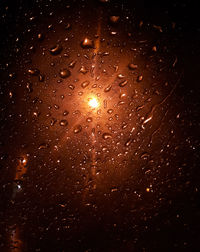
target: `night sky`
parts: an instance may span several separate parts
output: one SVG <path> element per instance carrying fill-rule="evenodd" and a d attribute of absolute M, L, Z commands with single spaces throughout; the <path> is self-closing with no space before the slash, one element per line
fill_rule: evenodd
<path fill-rule="evenodd" d="M 35 0 L 0 0 L 0 163 L 0 251 L 22 252 L 26 251 L 85 252 L 113 252 L 200 251 L 199 241 L 200 237 L 200 155 L 199 151 L 200 139 L 200 27 L 198 7 L 190 0 L 177 1 L 85 0 L 53 0 L 49 1 Z"/>

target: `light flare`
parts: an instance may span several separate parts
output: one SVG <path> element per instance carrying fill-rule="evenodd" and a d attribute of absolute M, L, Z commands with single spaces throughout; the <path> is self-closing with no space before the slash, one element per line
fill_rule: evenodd
<path fill-rule="evenodd" d="M 98 107 L 99 107 L 99 103 L 97 99 L 94 97 L 93 97 L 89 99 L 88 103 L 89 107 L 90 107 L 94 109 Z"/>

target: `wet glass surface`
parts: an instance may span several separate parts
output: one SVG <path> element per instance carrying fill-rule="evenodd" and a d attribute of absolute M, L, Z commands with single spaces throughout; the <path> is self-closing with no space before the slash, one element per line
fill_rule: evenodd
<path fill-rule="evenodd" d="M 199 77 L 200 69 L 199 58 L 200 28 L 196 6 L 186 0 L 181 4 L 175 1 L 163 3 L 140 1 L 91 0 L 51 1 L 10 1 L 0 1 L 0 70 L 1 76 L 0 83 L 1 135 L 0 144 L 0 251 L 79 251 L 88 252 L 109 251 L 198 251 L 199 247 L 200 222 L 199 193 L 200 186 L 199 157 L 199 118 L 200 114 Z"/>

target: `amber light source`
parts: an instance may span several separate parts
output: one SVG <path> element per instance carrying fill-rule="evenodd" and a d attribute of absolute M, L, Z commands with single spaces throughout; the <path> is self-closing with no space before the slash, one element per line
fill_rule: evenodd
<path fill-rule="evenodd" d="M 94 109 L 98 107 L 99 107 L 99 103 L 97 99 L 94 97 L 92 97 L 87 100 L 89 100 L 88 103 L 89 107 L 93 108 Z"/>

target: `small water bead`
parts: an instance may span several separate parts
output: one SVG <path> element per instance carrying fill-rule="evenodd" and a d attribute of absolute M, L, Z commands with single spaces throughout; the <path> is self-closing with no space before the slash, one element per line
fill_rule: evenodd
<path fill-rule="evenodd" d="M 103 133 L 102 138 L 105 140 L 113 138 L 111 137 L 113 136 L 109 133 Z"/>
<path fill-rule="evenodd" d="M 136 64 L 130 63 L 129 62 L 128 67 L 130 70 L 136 70 L 138 67 Z"/>
<path fill-rule="evenodd" d="M 114 24 L 118 23 L 120 19 L 120 17 L 118 16 L 110 16 L 110 22 Z"/>
<path fill-rule="evenodd" d="M 41 143 L 38 148 L 39 150 L 44 149 L 45 149 L 49 148 L 49 144 L 45 143 Z"/>
<path fill-rule="evenodd" d="M 75 88 L 75 86 L 71 84 L 67 86 L 72 90 L 76 89 Z"/>
<path fill-rule="evenodd" d="M 69 65 L 70 68 L 74 68 L 74 67 L 76 63 L 77 62 L 73 60 L 73 61 L 70 62 Z"/>
<path fill-rule="evenodd" d="M 41 41 L 44 39 L 44 35 L 41 33 L 40 32 L 37 36 L 38 40 Z"/>
<path fill-rule="evenodd" d="M 63 48 L 62 47 L 60 44 L 58 44 L 56 45 L 51 48 L 49 49 L 51 50 L 49 50 L 52 55 L 56 55 L 60 54 Z"/>
<path fill-rule="evenodd" d="M 85 74 L 88 72 L 88 71 L 85 66 L 81 66 L 80 70 L 79 71 L 80 73 Z"/>
<path fill-rule="evenodd" d="M 127 85 L 128 81 L 126 80 L 119 83 L 120 88 L 121 87 L 123 87 Z"/>
<path fill-rule="evenodd" d="M 140 82 L 143 80 L 143 76 L 141 74 L 139 77 L 138 75 L 137 81 Z"/>
<path fill-rule="evenodd" d="M 74 128 L 73 132 L 75 133 L 73 134 L 77 134 L 81 132 L 82 130 L 82 126 L 80 125 L 76 125 Z"/>
<path fill-rule="evenodd" d="M 34 69 L 30 68 L 32 69 L 28 69 L 28 73 L 31 75 L 35 76 L 39 75 L 40 71 L 37 69 L 36 68 Z"/>
<path fill-rule="evenodd" d="M 112 86 L 113 85 L 108 85 L 104 90 L 104 92 L 109 92 L 111 90 Z"/>
<path fill-rule="evenodd" d="M 122 79 L 126 77 L 122 74 L 118 74 L 117 77 L 120 79 Z"/>
<path fill-rule="evenodd" d="M 83 81 L 85 82 L 81 83 L 81 87 L 84 88 L 85 88 L 91 83 L 88 81 Z"/>
<path fill-rule="evenodd" d="M 59 74 L 61 78 L 66 78 L 70 76 L 71 74 L 71 72 L 67 69 L 66 68 L 61 70 L 60 70 Z"/>
<path fill-rule="evenodd" d="M 63 116 L 67 116 L 69 113 L 70 112 L 66 110 L 63 112 Z"/>
<path fill-rule="evenodd" d="M 50 122 L 50 125 L 53 126 L 54 126 L 57 121 L 55 118 L 52 118 Z"/>
<path fill-rule="evenodd" d="M 67 120 L 61 120 L 59 124 L 61 125 L 59 126 L 67 126 L 68 124 Z"/>
<path fill-rule="evenodd" d="M 112 114 L 113 113 L 113 109 L 108 109 L 107 112 L 108 114 Z"/>
<path fill-rule="evenodd" d="M 88 48 L 93 48 L 94 47 L 94 43 L 93 40 L 89 39 L 90 38 L 85 38 L 81 43 L 82 48 L 85 48 L 83 49 Z"/>
<path fill-rule="evenodd" d="M 93 121 L 92 117 L 88 117 L 86 120 L 86 122 L 90 123 L 91 122 Z"/>
<path fill-rule="evenodd" d="M 133 139 L 129 138 L 131 139 L 128 139 L 125 143 L 126 148 L 127 147 L 130 146 L 133 141 Z"/>
<path fill-rule="evenodd" d="M 39 74 L 38 78 L 40 82 L 43 82 L 45 78 L 44 76 L 45 75 Z"/>

